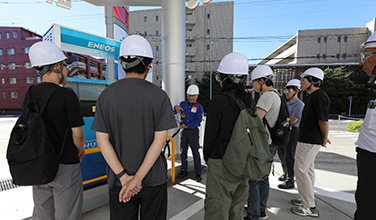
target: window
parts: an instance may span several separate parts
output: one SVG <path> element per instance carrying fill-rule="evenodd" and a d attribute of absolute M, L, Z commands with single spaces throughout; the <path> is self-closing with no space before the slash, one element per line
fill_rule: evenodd
<path fill-rule="evenodd" d="M 6 92 L 4 90 L 2 93 L 4 100 L 6 97 Z"/>
<path fill-rule="evenodd" d="M 337 39 L 337 42 L 341 42 L 341 37 L 340 35 Z"/>
<path fill-rule="evenodd" d="M 189 31 L 192 31 L 191 27 L 190 29 L 186 29 L 187 33 Z"/>
<path fill-rule="evenodd" d="M 325 61 L 326 58 L 326 54 L 323 54 L 323 58 Z"/>
<path fill-rule="evenodd" d="M 30 49 L 30 46 L 28 46 L 24 48 L 25 54 L 28 54 Z"/>
<path fill-rule="evenodd" d="M 0 56 L 2 56 L 2 48 L 0 48 Z"/>
<path fill-rule="evenodd" d="M 207 14 L 207 19 L 210 19 L 210 13 Z"/>
<path fill-rule="evenodd" d="M 346 54 L 345 52 L 342 56 L 343 59 L 346 59 Z"/>
<path fill-rule="evenodd" d="M 159 46 L 156 46 L 156 51 L 159 51 Z"/>
<path fill-rule="evenodd" d="M 14 48 L 8 48 L 7 50 L 7 54 L 10 55 L 14 55 Z"/>
<path fill-rule="evenodd" d="M 13 38 L 17 38 L 17 31 L 13 31 Z"/>
<path fill-rule="evenodd" d="M 4 67 L 3 63 L 0 63 L 0 70 L 3 70 L 4 68 Z"/>
<path fill-rule="evenodd" d="M 347 42 L 347 36 L 344 37 L 344 42 Z"/>
<path fill-rule="evenodd" d="M 1 83 L 4 84 L 5 84 L 5 78 L 3 76 L 1 79 Z"/>
<path fill-rule="evenodd" d="M 156 15 L 156 21 L 159 21 L 159 17 L 160 16 Z"/>
<path fill-rule="evenodd" d="M 26 69 L 28 69 L 32 68 L 31 63 L 28 61 L 24 63 L 26 64 L 24 65 Z"/>
<path fill-rule="evenodd" d="M 210 50 L 210 45 L 208 43 L 207 47 L 207 50 Z"/>
<path fill-rule="evenodd" d="M 33 77 L 31 76 L 27 76 L 26 79 L 26 83 L 29 84 L 33 83 Z"/>
<path fill-rule="evenodd" d="M 17 82 L 17 81 L 16 77 L 10 77 L 9 79 L 9 83 L 12 84 L 16 84 Z"/>
<path fill-rule="evenodd" d="M 339 59 L 340 58 L 340 54 L 338 54 L 340 53 L 336 54 L 336 58 Z"/>
<path fill-rule="evenodd" d="M 159 36 L 159 31 L 156 31 L 156 36 Z"/>
<path fill-rule="evenodd" d="M 210 29 L 207 29 L 207 35 L 210 35 Z"/>
<path fill-rule="evenodd" d="M 156 65 L 158 66 L 159 65 L 159 61 L 156 61 Z"/>
<path fill-rule="evenodd" d="M 144 16 L 144 22 L 147 22 L 147 16 Z"/>
<path fill-rule="evenodd" d="M 147 37 L 147 31 L 145 31 L 144 34 L 145 37 Z"/>
<path fill-rule="evenodd" d="M 324 42 L 327 43 L 327 37 L 324 37 Z"/>
<path fill-rule="evenodd" d="M 186 47 L 192 47 L 192 44 L 187 44 Z"/>
<path fill-rule="evenodd" d="M 6 32 L 6 38 L 9 39 L 9 32 Z"/>
<path fill-rule="evenodd" d="M 37 83 L 43 82 L 42 81 L 42 77 L 41 76 L 37 76 L 36 79 Z"/>
<path fill-rule="evenodd" d="M 16 91 L 12 91 L 10 92 L 11 98 L 18 98 L 18 92 Z"/>
<path fill-rule="evenodd" d="M 187 12 L 186 15 L 192 15 L 192 12 Z"/>
<path fill-rule="evenodd" d="M 9 63 L 8 64 L 8 69 L 11 70 L 15 69 L 15 63 L 13 62 Z"/>
<path fill-rule="evenodd" d="M 0 40 L 1 38 L 1 32 L 0 34 Z"/>

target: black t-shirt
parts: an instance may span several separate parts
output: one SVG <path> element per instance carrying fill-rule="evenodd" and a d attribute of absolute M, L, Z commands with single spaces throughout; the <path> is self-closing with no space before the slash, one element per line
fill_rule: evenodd
<path fill-rule="evenodd" d="M 73 142 L 72 132 L 71 128 L 76 127 L 83 126 L 84 122 L 81 114 L 79 101 L 75 92 L 70 89 L 61 87 L 53 83 L 48 83 L 44 82 L 37 85 L 32 88 L 32 97 L 39 105 L 41 98 L 45 94 L 45 89 L 49 86 L 55 86 L 60 87 L 52 96 L 46 107 L 42 116 L 45 122 L 48 134 L 51 142 L 55 148 L 56 152 L 60 153 L 61 148 L 66 131 L 69 126 L 64 149 L 60 161 L 63 164 L 74 164 L 79 163 L 78 152 L 76 147 Z"/>
<path fill-rule="evenodd" d="M 240 112 L 239 108 L 235 101 L 226 95 L 222 94 L 219 94 L 214 96 L 212 100 L 210 100 L 208 108 L 205 132 L 203 152 L 205 161 L 208 161 L 209 158 L 218 159 L 222 159 L 225 152 L 232 133 L 233 128 L 237 118 Z"/>
<path fill-rule="evenodd" d="M 303 110 L 302 116 L 299 128 L 299 137 L 298 141 L 301 142 L 313 144 L 317 144 L 321 145 L 323 144 L 323 140 L 320 127 L 319 126 L 319 120 L 328 121 L 328 117 L 330 104 L 330 100 L 328 96 L 325 91 L 320 89 L 315 91 L 309 95 L 307 101 Z"/>

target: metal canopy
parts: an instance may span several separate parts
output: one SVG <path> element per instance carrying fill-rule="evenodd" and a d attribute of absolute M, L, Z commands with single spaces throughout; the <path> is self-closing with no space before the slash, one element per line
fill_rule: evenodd
<path fill-rule="evenodd" d="M 162 0 L 83 0 L 94 5 L 99 6 L 162 6 Z"/>

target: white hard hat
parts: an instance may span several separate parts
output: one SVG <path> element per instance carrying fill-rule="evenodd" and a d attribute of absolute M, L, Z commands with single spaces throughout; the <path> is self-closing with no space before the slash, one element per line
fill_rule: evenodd
<path fill-rule="evenodd" d="M 294 86 L 298 88 L 299 90 L 301 88 L 300 81 L 301 80 L 295 79 L 291 79 L 291 81 L 290 79 L 286 85 L 286 87 L 290 86 Z"/>
<path fill-rule="evenodd" d="M 302 78 L 306 76 L 312 76 L 317 78 L 321 80 L 321 82 L 324 78 L 324 73 L 321 69 L 316 67 L 314 67 L 307 69 L 300 77 Z"/>
<path fill-rule="evenodd" d="M 269 66 L 265 65 L 259 65 L 252 71 L 251 75 L 251 79 L 252 81 L 258 79 L 269 76 L 273 76 L 274 74 L 272 70 Z"/>
<path fill-rule="evenodd" d="M 139 35 L 130 35 L 125 38 L 121 43 L 120 52 L 119 57 L 126 56 L 138 56 L 142 57 L 153 58 L 153 55 L 151 47 L 148 41 L 143 37 Z"/>
<path fill-rule="evenodd" d="M 196 85 L 190 85 L 187 90 L 186 94 L 189 95 L 199 95 L 199 87 Z"/>
<path fill-rule="evenodd" d="M 374 32 L 367 40 L 367 41 L 361 44 L 361 48 L 365 48 L 363 49 L 370 48 L 376 48 L 376 32 Z"/>
<path fill-rule="evenodd" d="M 68 59 L 67 58 L 59 47 L 54 44 L 50 42 L 42 41 L 33 44 L 30 48 L 28 56 L 31 63 L 31 66 L 34 67 L 43 66 L 57 63 L 66 59 Z"/>
<path fill-rule="evenodd" d="M 235 52 L 231 53 L 230 53 L 223 57 L 217 70 L 219 72 L 223 74 L 236 75 L 248 75 L 248 63 L 247 59 L 243 54 Z"/>

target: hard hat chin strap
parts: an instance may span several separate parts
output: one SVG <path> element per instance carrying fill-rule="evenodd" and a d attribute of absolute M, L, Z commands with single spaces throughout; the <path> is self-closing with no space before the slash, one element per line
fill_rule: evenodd
<path fill-rule="evenodd" d="M 60 85 L 63 82 L 65 77 L 63 73 L 63 61 L 60 62 L 61 66 L 60 71 L 54 70 L 56 69 L 52 68 L 58 64 L 52 65 L 48 65 L 44 66 L 34 67 L 39 75 L 43 77 L 43 75 L 50 71 L 52 71 L 61 75 L 61 79 L 59 83 Z"/>
<path fill-rule="evenodd" d="M 63 73 L 64 66 L 63 65 L 63 61 L 60 62 L 61 68 L 60 66 L 60 71 L 58 71 L 51 67 L 49 67 L 49 69 L 56 73 L 60 74 L 61 76 L 61 78 L 59 84 L 62 84 L 64 80 L 65 77 Z"/>
<path fill-rule="evenodd" d="M 126 70 L 134 67 L 140 64 L 141 62 L 148 71 L 149 69 L 145 64 L 143 60 L 145 58 L 141 57 L 136 57 L 136 60 L 130 63 L 126 62 L 123 60 L 121 60 L 121 62 L 122 68 Z"/>

